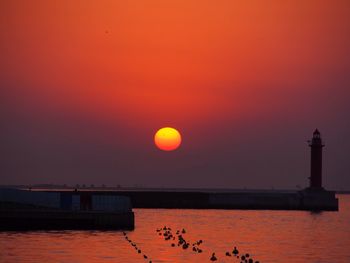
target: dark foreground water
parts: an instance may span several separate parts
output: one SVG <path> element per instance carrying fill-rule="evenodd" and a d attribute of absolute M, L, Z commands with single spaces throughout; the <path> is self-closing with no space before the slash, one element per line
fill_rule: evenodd
<path fill-rule="evenodd" d="M 239 252 L 249 253 L 251 257 L 262 262 L 350 262 L 350 195 L 339 195 L 340 203 L 340 212 L 330 212 L 314 213 L 299 211 L 259 211 L 237 210 L 180 210 L 158 209 L 135 209 L 136 227 L 134 231 L 127 232 L 128 238 L 132 240 L 141 251 L 139 254 L 125 238 L 122 232 L 76 231 L 38 232 L 0 232 L 0 262 L 150 262 L 209 262 L 211 254 L 215 252 L 219 262 L 241 262 L 236 258 L 224 256 L 226 251 L 232 251 L 233 246 L 237 246 Z M 200 254 L 192 251 L 192 245 L 186 250 L 177 246 L 177 241 L 166 241 L 155 230 L 165 225 L 172 228 L 172 232 L 183 228 L 187 231 L 183 236 L 186 240 L 192 243 L 202 238 L 203 242 L 199 247 L 204 251 Z M 175 247 L 171 247 L 171 243 L 176 243 Z M 144 253 L 148 258 L 144 259 Z"/>

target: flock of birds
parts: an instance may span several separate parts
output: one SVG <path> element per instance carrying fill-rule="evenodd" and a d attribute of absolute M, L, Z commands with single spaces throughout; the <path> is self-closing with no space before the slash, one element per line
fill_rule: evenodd
<path fill-rule="evenodd" d="M 200 247 L 204 240 L 198 240 L 192 243 L 184 238 L 186 231 L 184 228 L 181 230 L 176 230 L 175 234 L 170 227 L 165 226 L 157 229 L 156 230 L 159 236 L 163 237 L 165 241 L 171 241 L 171 247 L 181 247 L 184 251 L 192 247 L 192 251 L 196 253 L 203 253 L 203 249 Z M 240 263 L 259 263 L 259 261 L 254 261 L 252 257 L 247 253 L 240 253 L 235 245 L 231 253 L 228 250 L 225 254 L 226 257 L 231 257 L 240 260 Z M 151 261 L 146 254 L 142 253 L 142 251 L 138 245 L 130 239 L 124 231 L 123 233 L 125 239 L 135 250 L 138 254 L 142 255 L 145 260 L 149 260 L 149 263 L 152 263 L 152 259 Z M 218 259 L 215 252 L 213 252 L 210 257 L 210 261 L 217 261 Z"/>
<path fill-rule="evenodd" d="M 125 238 L 125 240 L 129 242 L 132 247 L 136 250 L 138 254 L 142 254 L 142 250 L 137 246 L 137 244 L 130 239 L 124 231 L 123 234 Z M 143 258 L 146 260 L 148 260 L 148 256 L 145 254 L 143 254 Z M 152 260 L 149 260 L 149 263 L 152 263 Z"/>
<path fill-rule="evenodd" d="M 178 247 L 182 247 L 182 249 L 187 250 L 190 246 L 190 242 L 184 238 L 185 233 L 186 235 L 186 231 L 184 228 L 181 230 L 177 230 L 174 235 L 170 227 L 164 226 L 164 227 L 156 229 L 156 231 L 158 235 L 164 237 L 165 242 L 166 241 L 172 241 L 171 246 L 174 247 L 176 246 L 176 241 Z M 232 257 L 240 260 L 241 263 L 259 263 L 259 261 L 254 261 L 253 259 L 248 253 L 240 254 L 239 251 L 235 245 L 232 251 L 233 252 L 226 252 L 225 255 L 227 257 Z M 200 248 L 200 246 L 203 242 L 203 240 L 199 240 L 193 243 L 192 244 L 192 251 L 198 253 L 202 253 L 204 249 Z M 210 257 L 210 261 L 217 261 L 218 259 L 215 252 L 213 252 Z"/>
<path fill-rule="evenodd" d="M 169 227 L 164 226 L 163 228 L 160 228 L 155 231 L 158 232 L 159 236 L 163 236 L 165 241 L 169 241 L 170 240 L 172 241 L 171 246 L 174 247 L 176 246 L 174 242 L 177 241 L 177 246 L 180 247 L 185 250 L 189 248 L 190 246 L 190 242 L 189 242 L 185 239 L 183 235 L 187 233 L 185 229 L 179 230 L 177 230 L 175 234 L 172 233 L 172 229 Z M 200 245 L 204 242 L 201 240 L 199 240 L 193 243 L 192 244 L 192 251 L 198 253 L 202 253 L 203 251 L 200 247 Z"/>

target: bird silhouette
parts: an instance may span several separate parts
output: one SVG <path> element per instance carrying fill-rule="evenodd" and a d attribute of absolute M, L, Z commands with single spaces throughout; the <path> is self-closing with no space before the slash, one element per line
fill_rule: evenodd
<path fill-rule="evenodd" d="M 232 252 L 234 255 L 237 255 L 239 252 L 235 246 Z"/>

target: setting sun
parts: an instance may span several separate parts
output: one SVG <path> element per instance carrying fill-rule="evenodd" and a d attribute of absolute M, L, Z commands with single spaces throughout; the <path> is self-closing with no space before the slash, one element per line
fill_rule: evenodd
<path fill-rule="evenodd" d="M 165 151 L 171 151 L 176 149 L 180 146 L 181 142 L 181 136 L 179 132 L 175 129 L 170 127 L 165 127 L 158 130 L 155 135 L 154 138 L 155 143 L 158 148 Z"/>

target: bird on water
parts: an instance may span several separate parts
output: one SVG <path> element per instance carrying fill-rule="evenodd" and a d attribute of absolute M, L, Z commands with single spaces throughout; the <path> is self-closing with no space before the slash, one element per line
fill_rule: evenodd
<path fill-rule="evenodd" d="M 235 246 L 232 252 L 234 255 L 237 255 L 239 252 Z"/>

